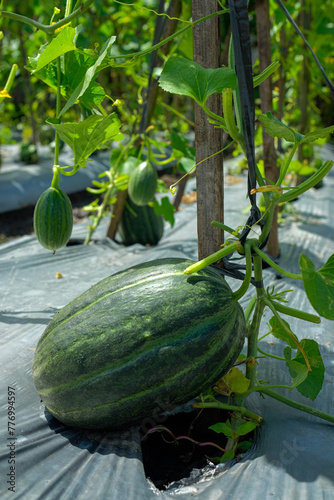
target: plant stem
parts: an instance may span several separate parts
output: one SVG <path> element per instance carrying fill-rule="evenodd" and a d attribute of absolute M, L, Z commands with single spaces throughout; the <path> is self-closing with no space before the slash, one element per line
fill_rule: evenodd
<path fill-rule="evenodd" d="M 312 370 L 309 361 L 305 352 L 300 343 L 296 337 L 291 331 L 288 325 L 283 321 L 275 307 L 272 301 L 267 298 L 268 297 L 263 297 L 263 303 L 268 306 L 284 330 L 289 336 L 292 339 L 296 346 L 300 351 L 304 358 L 307 367 L 309 372 L 313 371 Z"/>
<path fill-rule="evenodd" d="M 289 307 L 279 302 L 269 299 L 274 306 L 278 312 L 300 319 L 317 324 L 321 323 L 321 318 L 318 316 L 302 311 L 292 308 Z"/>
<path fill-rule="evenodd" d="M 248 289 L 251 281 L 252 271 L 252 264 L 251 249 L 249 243 L 246 242 L 244 246 L 246 261 L 246 271 L 244 280 L 238 290 L 236 290 L 232 295 L 232 299 L 235 301 L 241 300 L 239 299 L 244 296 Z"/>
<path fill-rule="evenodd" d="M 69 15 L 56 23 L 51 25 L 45 25 L 25 16 L 20 15 L 13 12 L 4 11 L 0 11 L 0 16 L 7 17 L 23 23 L 28 25 L 35 29 L 43 31 L 46 35 L 52 35 L 58 29 L 69 23 L 80 15 L 84 12 L 93 4 L 94 0 L 88 0 Z"/>
<path fill-rule="evenodd" d="M 222 96 L 223 94 L 223 114 L 226 124 L 227 130 L 231 138 L 235 140 L 240 146 L 245 154 L 246 154 L 245 146 L 243 138 L 239 131 L 234 119 L 232 99 L 233 89 L 223 89 Z"/>
<path fill-rule="evenodd" d="M 72 0 L 67 0 L 66 3 L 65 14 L 65 18 L 69 16 L 71 14 L 72 8 Z"/>
<path fill-rule="evenodd" d="M 199 408 L 214 408 L 231 411 L 237 411 L 241 415 L 256 421 L 257 422 L 261 422 L 263 421 L 263 417 L 258 415 L 242 406 L 231 405 L 226 403 L 222 403 L 222 402 L 216 400 L 215 402 L 204 402 L 194 403 L 194 407 Z"/>
<path fill-rule="evenodd" d="M 268 353 L 264 351 L 258 347 L 257 349 L 259 353 L 263 354 L 265 357 L 269 357 L 275 359 L 283 361 L 286 361 L 284 357 L 278 356 Z"/>
<path fill-rule="evenodd" d="M 219 15 L 228 13 L 229 11 L 228 9 L 224 9 L 208 15 L 191 23 L 191 24 L 182 28 L 170 36 L 166 38 L 160 42 L 154 45 L 147 49 L 129 54 L 118 55 L 112 56 L 112 59 L 124 58 L 125 59 L 136 57 L 141 57 L 159 48 L 170 41 L 172 41 L 174 38 L 188 30 L 201 22 L 216 16 Z"/>
<path fill-rule="evenodd" d="M 298 142 L 295 142 L 285 163 L 283 167 L 281 168 L 279 178 L 276 184 L 277 186 L 281 186 L 282 183 L 288 170 L 289 166 L 298 147 Z"/>
<path fill-rule="evenodd" d="M 51 188 L 56 189 L 54 190 L 59 190 L 59 170 L 58 165 L 54 165 L 53 168 L 53 177 L 51 183 Z"/>
<path fill-rule="evenodd" d="M 238 249 L 240 245 L 239 240 L 224 247 L 218 251 L 205 258 L 190 266 L 183 272 L 186 274 L 191 274 L 196 272 L 210 265 L 228 255 L 232 253 Z"/>
<path fill-rule="evenodd" d="M 286 192 L 278 198 L 277 197 L 276 203 L 285 203 L 294 200 L 308 190 L 313 187 L 325 177 L 332 168 L 334 163 L 333 161 L 326 161 L 319 170 L 318 170 L 309 178 L 303 182 L 298 186 L 293 188 Z"/>
<path fill-rule="evenodd" d="M 227 232 L 233 236 L 240 238 L 241 234 L 237 231 L 230 227 L 225 224 L 221 223 L 217 221 L 212 221 L 211 224 L 212 226 L 217 227 Z"/>
<path fill-rule="evenodd" d="M 245 319 L 246 323 L 246 325 L 248 325 L 252 313 L 255 307 L 257 300 L 257 299 L 254 295 L 250 300 L 244 312 Z"/>
<path fill-rule="evenodd" d="M 288 278 L 297 279 L 302 279 L 302 275 L 300 274 L 292 273 L 283 269 L 270 259 L 270 257 L 265 253 L 257 247 L 254 247 L 254 251 L 267 263 L 274 269 L 281 274 Z"/>
<path fill-rule="evenodd" d="M 334 415 L 328 414 L 328 413 L 298 402 L 292 400 L 268 388 L 260 387 L 255 387 L 254 390 L 262 394 L 264 394 L 283 403 L 287 405 L 315 416 L 322 419 L 326 420 L 334 424 Z"/>
<path fill-rule="evenodd" d="M 253 316 L 248 335 L 248 344 L 247 357 L 249 360 L 246 365 L 246 376 L 250 381 L 250 389 L 251 389 L 258 384 L 257 377 L 257 366 L 256 362 L 257 352 L 257 346 L 259 329 L 262 318 L 265 305 L 263 299 L 265 295 L 263 285 L 256 288 L 257 296 L 257 300 Z M 254 270 L 254 276 L 255 282 L 261 285 L 262 281 L 262 259 L 258 256 L 253 256 Z"/>
<path fill-rule="evenodd" d="M 61 70 L 60 57 L 58 57 L 57 60 L 57 83 L 56 104 L 56 116 L 58 119 L 61 109 Z M 55 140 L 54 161 L 54 165 L 59 165 L 59 135 L 56 129 L 55 134 Z"/>

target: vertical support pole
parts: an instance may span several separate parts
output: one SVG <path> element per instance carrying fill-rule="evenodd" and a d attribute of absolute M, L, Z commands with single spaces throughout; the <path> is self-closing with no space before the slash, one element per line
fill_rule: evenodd
<path fill-rule="evenodd" d="M 260 72 L 271 64 L 271 48 L 270 27 L 269 4 L 269 0 L 255 0 L 256 13 L 257 35 L 258 48 L 260 64 Z M 279 176 L 279 170 L 277 166 L 277 158 L 273 138 L 263 130 L 263 157 L 265 168 L 265 176 L 274 182 L 276 182 Z M 272 80 L 270 76 L 260 85 L 261 113 L 272 112 Z M 278 239 L 277 206 L 274 213 L 269 239 L 267 245 L 267 252 L 273 257 L 278 257 L 280 252 Z"/>
<path fill-rule="evenodd" d="M 202 259 L 217 251 L 224 240 L 223 232 L 211 226 L 213 220 L 224 222 L 224 199 L 223 154 L 220 153 L 198 165 L 196 172 L 197 190 L 197 210 L 198 258 Z M 219 23 L 219 15 L 200 23 L 193 28 L 193 60 L 206 68 L 220 68 L 221 45 Z M 219 151 L 223 148 L 223 130 L 214 128 L 208 121 L 208 117 L 199 106 L 195 103 L 195 137 L 196 163 Z M 192 17 L 194 21 L 218 11 L 218 0 L 192 0 Z M 207 101 L 208 108 L 218 115 L 222 113 L 221 95 L 213 94 Z"/>

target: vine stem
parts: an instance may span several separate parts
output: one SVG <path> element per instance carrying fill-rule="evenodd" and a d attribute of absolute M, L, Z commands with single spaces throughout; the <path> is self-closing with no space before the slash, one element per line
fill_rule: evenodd
<path fill-rule="evenodd" d="M 253 256 L 254 272 L 254 276 L 255 282 L 262 286 L 256 287 L 257 299 L 253 316 L 248 335 L 248 344 L 247 357 L 248 361 L 246 364 L 246 376 L 250 381 L 250 389 L 258 384 L 257 377 L 257 364 L 256 364 L 258 336 L 260 324 L 262 319 L 264 308 L 264 302 L 263 300 L 265 293 L 262 281 L 262 260 L 258 255 Z"/>
<path fill-rule="evenodd" d="M 112 59 L 124 58 L 125 59 L 136 57 L 141 57 L 159 48 L 173 39 L 201 22 L 216 16 L 228 13 L 229 11 L 228 9 L 224 9 L 208 15 L 191 23 L 191 24 L 182 28 L 170 36 L 158 43 L 154 45 L 147 49 L 133 53 L 129 54 L 118 55 L 112 56 Z"/>
<path fill-rule="evenodd" d="M 274 269 L 281 274 L 288 278 L 297 279 L 302 279 L 302 275 L 300 274 L 292 273 L 288 271 L 285 270 L 279 266 L 273 261 L 272 261 L 268 255 L 257 247 L 254 247 L 254 251 L 267 263 Z"/>
<path fill-rule="evenodd" d="M 184 272 L 184 274 L 191 274 L 196 272 L 210 265 L 226 256 L 235 251 L 240 247 L 240 241 L 235 241 L 207 257 L 188 267 Z"/>
<path fill-rule="evenodd" d="M 298 402 L 292 400 L 276 392 L 271 389 L 259 386 L 261 387 L 254 387 L 253 390 L 262 394 L 264 394 L 285 404 L 289 406 L 310 414 L 317 417 L 330 422 L 334 424 L 334 415 L 328 414 L 328 413 Z"/>
<path fill-rule="evenodd" d="M 94 0 L 88 0 L 69 15 L 56 23 L 51 25 L 45 25 L 25 16 L 12 12 L 4 11 L 0 11 L 0 16 L 7 17 L 31 26 L 31 27 L 42 31 L 48 35 L 52 35 L 58 29 L 69 23 L 80 15 L 84 12 L 93 4 Z"/>
<path fill-rule="evenodd" d="M 204 402 L 194 403 L 194 408 L 215 408 L 225 410 L 238 412 L 241 416 L 246 417 L 259 423 L 263 421 L 263 417 L 249 410 L 243 406 L 232 405 L 218 401 L 213 402 Z"/>
<path fill-rule="evenodd" d="M 276 183 L 277 186 L 281 186 L 287 172 L 289 166 L 297 150 L 298 146 L 298 142 L 295 142 L 295 143 L 292 148 L 284 166 L 284 167 L 281 168 L 279 178 L 277 182 Z"/>
<path fill-rule="evenodd" d="M 246 241 L 245 245 L 244 245 L 246 261 L 246 270 L 245 277 L 240 287 L 232 294 L 232 298 L 235 302 L 239 300 L 244 296 L 248 289 L 251 281 L 252 271 L 252 264 L 251 249 L 249 243 Z"/>

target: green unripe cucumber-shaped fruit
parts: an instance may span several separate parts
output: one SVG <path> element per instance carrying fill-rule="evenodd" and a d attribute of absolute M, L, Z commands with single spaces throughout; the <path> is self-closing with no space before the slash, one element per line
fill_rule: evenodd
<path fill-rule="evenodd" d="M 51 187 L 42 193 L 36 204 L 34 212 L 34 228 L 37 238 L 41 245 L 47 249 L 54 251 L 66 245 L 71 236 L 73 225 L 73 219 L 72 206 L 69 198 L 60 188 L 56 189 Z"/>
<path fill-rule="evenodd" d="M 145 205 L 152 200 L 157 188 L 157 182 L 158 178 L 156 170 L 150 162 L 144 161 L 132 172 L 129 179 L 128 192 L 131 199 L 134 203 L 140 206 L 144 206 Z"/>

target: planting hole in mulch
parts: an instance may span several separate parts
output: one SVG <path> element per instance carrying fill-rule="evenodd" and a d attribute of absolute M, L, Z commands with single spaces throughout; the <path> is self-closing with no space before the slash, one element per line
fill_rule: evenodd
<path fill-rule="evenodd" d="M 201 469 L 209 465 L 213 458 L 221 456 L 224 452 L 211 445 L 201 446 L 186 439 L 175 441 L 170 433 L 166 431 L 156 431 L 145 435 L 141 427 L 142 437 L 142 447 L 143 463 L 146 475 L 158 489 L 163 490 L 173 482 L 189 477 L 193 469 Z M 208 428 L 218 422 L 225 422 L 229 417 L 229 413 L 214 409 L 207 409 L 203 411 L 198 410 L 169 416 L 160 424 L 156 426 L 166 428 L 176 437 L 184 436 L 201 443 L 213 442 L 224 449 L 226 445 L 226 438 L 224 434 L 219 434 Z"/>

